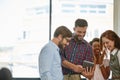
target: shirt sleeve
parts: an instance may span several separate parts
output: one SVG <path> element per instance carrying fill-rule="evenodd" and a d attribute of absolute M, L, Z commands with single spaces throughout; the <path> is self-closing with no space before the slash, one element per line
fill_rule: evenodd
<path fill-rule="evenodd" d="M 52 50 L 49 49 L 51 48 L 44 48 L 41 52 L 39 58 L 39 67 L 41 78 L 43 80 L 54 80 L 52 79 L 51 70 L 53 61 L 53 57 L 54 55 Z"/>

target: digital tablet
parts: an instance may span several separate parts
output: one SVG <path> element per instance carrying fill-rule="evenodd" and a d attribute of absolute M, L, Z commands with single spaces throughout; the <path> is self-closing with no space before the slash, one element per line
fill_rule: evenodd
<path fill-rule="evenodd" d="M 94 63 L 86 60 L 83 61 L 83 66 L 84 68 L 88 67 L 89 68 L 94 66 Z"/>

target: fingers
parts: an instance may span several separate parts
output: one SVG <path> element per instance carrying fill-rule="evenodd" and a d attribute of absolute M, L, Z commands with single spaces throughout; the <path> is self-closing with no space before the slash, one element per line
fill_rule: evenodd
<path fill-rule="evenodd" d="M 85 69 L 80 65 L 76 65 L 74 69 L 74 71 L 80 73 L 84 71 Z"/>
<path fill-rule="evenodd" d="M 89 71 L 92 72 L 92 68 L 91 66 Z"/>
<path fill-rule="evenodd" d="M 86 73 L 87 71 L 89 75 L 90 70 L 89 72 L 90 68 L 88 67 L 86 67 Z"/>

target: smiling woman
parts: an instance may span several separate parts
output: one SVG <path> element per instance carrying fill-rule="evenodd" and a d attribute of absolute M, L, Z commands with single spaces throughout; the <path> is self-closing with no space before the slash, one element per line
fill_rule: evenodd
<path fill-rule="evenodd" d="M 103 48 L 104 47 L 108 49 L 109 51 L 110 49 L 110 61 L 109 65 L 112 72 L 112 80 L 117 80 L 118 79 L 119 80 L 120 78 L 120 41 L 119 37 L 114 31 L 110 30 L 107 30 L 101 34 L 100 41 L 102 46 L 100 47 Z"/>

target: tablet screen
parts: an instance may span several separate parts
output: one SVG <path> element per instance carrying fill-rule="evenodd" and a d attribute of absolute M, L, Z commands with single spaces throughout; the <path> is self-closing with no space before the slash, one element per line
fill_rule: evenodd
<path fill-rule="evenodd" d="M 83 61 L 83 66 L 84 68 L 88 67 L 89 68 L 94 66 L 94 63 L 86 60 Z"/>

